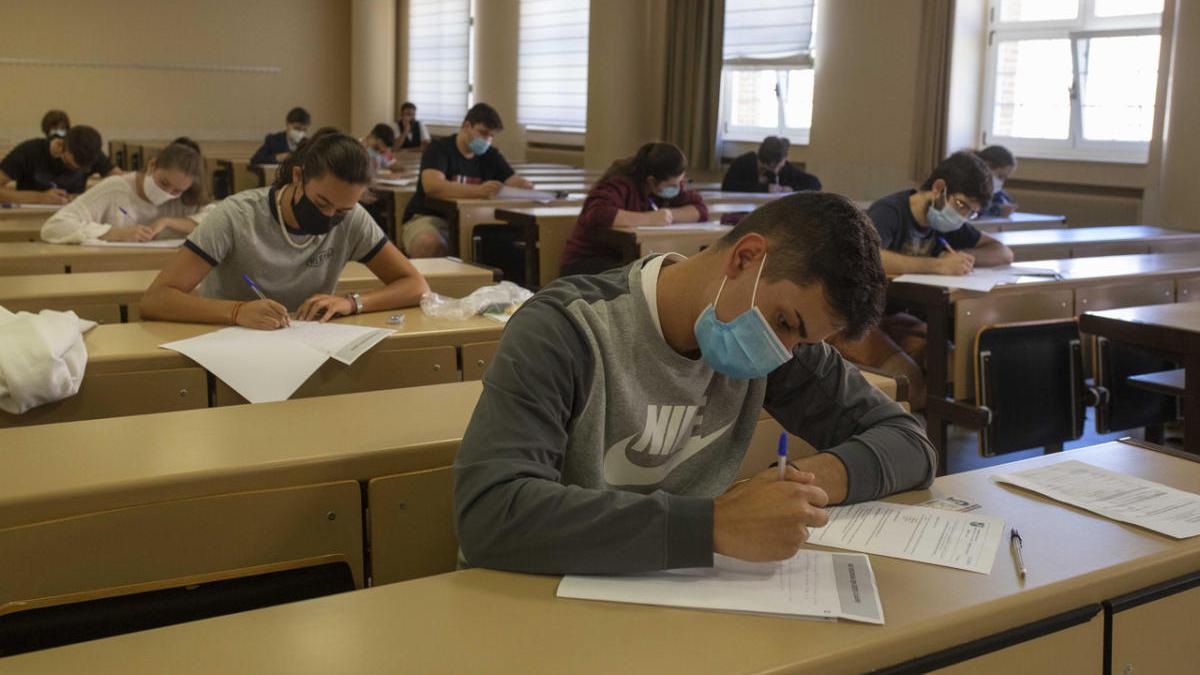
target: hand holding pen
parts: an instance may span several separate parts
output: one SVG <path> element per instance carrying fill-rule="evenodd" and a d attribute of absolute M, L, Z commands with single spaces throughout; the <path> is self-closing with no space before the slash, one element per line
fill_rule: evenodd
<path fill-rule="evenodd" d="M 268 298 L 259 286 L 247 275 L 243 275 L 243 279 L 247 282 L 251 289 L 260 299 L 255 301 L 239 303 L 233 310 L 232 321 L 235 325 L 262 330 L 273 330 L 291 325 L 287 309 L 281 304 Z"/>

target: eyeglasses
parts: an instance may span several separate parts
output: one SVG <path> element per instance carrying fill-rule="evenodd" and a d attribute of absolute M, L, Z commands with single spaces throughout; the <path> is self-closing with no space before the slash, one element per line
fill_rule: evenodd
<path fill-rule="evenodd" d="M 950 196 L 950 199 L 953 206 L 958 213 L 968 220 L 974 220 L 980 215 L 979 211 L 972 208 L 971 205 L 962 199 L 956 196 Z"/>

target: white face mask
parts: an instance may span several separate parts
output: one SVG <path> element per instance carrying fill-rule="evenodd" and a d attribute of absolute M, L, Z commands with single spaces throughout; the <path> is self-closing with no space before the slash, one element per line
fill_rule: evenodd
<path fill-rule="evenodd" d="M 289 128 L 287 131 L 288 138 L 293 144 L 297 144 L 306 137 L 306 131 L 294 128 Z"/>
<path fill-rule="evenodd" d="M 143 190 L 147 200 L 156 206 L 160 206 L 171 200 L 176 198 L 176 196 L 162 189 L 154 180 L 148 171 L 143 178 Z"/>
<path fill-rule="evenodd" d="M 994 193 L 1002 191 L 1005 183 L 1004 179 L 997 177 L 993 177 L 993 191 Z"/>

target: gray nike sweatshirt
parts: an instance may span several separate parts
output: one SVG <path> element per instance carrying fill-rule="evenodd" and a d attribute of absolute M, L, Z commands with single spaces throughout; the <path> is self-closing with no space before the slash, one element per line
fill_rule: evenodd
<path fill-rule="evenodd" d="M 461 551 L 467 565 L 536 573 L 620 573 L 712 565 L 713 500 L 732 483 L 763 407 L 790 432 L 843 461 L 849 477 L 847 502 L 857 502 L 929 485 L 935 475 L 935 455 L 917 420 L 871 385 L 827 344 L 799 345 L 790 361 L 762 380 L 737 380 L 716 373 L 702 361 L 677 354 L 662 338 L 643 289 L 642 270 L 649 257 L 601 275 L 566 277 L 547 286 L 512 316 L 484 381 L 484 388 L 455 461 L 455 510 Z"/>

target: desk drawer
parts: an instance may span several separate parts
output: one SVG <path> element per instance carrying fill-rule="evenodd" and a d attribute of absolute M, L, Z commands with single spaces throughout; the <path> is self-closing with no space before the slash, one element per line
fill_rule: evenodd
<path fill-rule="evenodd" d="M 462 348 L 462 359 L 463 381 L 480 380 L 490 365 L 498 349 L 499 342 L 463 344 Z"/>
<path fill-rule="evenodd" d="M 363 355 L 351 367 L 330 359 L 292 395 L 293 399 L 436 384 L 460 381 L 457 360 L 457 350 L 453 345 L 418 349 L 392 350 L 376 348 Z M 222 381 L 217 379 L 215 389 L 216 406 L 243 404 L 248 402 Z"/>
<path fill-rule="evenodd" d="M 453 507 L 453 467 L 441 467 L 434 469 L 405 473 L 373 479 L 368 484 L 369 530 L 370 534 L 373 586 L 453 571 L 456 566 L 458 545 L 454 530 Z"/>
<path fill-rule="evenodd" d="M 24 311 L 35 313 L 45 309 L 60 311 L 73 311 L 81 318 L 91 320 L 103 324 L 112 324 L 121 323 L 121 305 L 114 303 L 83 304 L 66 300 L 52 300 L 46 301 L 12 302 L 8 303 L 0 302 L 3 306 L 13 312 Z"/>
<path fill-rule="evenodd" d="M 202 408 L 208 406 L 207 372 L 199 368 L 189 368 L 86 375 L 78 393 L 72 397 L 35 408 L 21 415 L 16 415 L 0 412 L 0 427 L 22 426 Z"/>
<path fill-rule="evenodd" d="M 1200 276 L 1195 277 L 1176 279 L 1176 302 L 1183 302 L 1200 301 Z"/>

